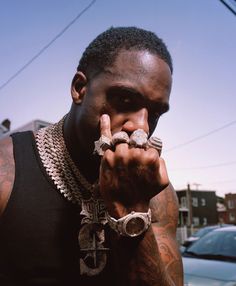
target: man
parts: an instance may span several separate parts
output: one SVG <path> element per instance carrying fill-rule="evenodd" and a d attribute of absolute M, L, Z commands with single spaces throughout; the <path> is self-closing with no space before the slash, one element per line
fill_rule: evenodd
<path fill-rule="evenodd" d="M 176 195 L 169 181 L 164 161 L 160 156 L 161 144 L 159 139 L 151 137 L 160 116 L 168 110 L 171 87 L 172 69 L 171 57 L 164 43 L 154 33 L 133 27 L 127 28 L 111 28 L 97 37 L 84 52 L 72 82 L 71 91 L 73 102 L 70 111 L 60 122 L 39 131 L 35 136 L 30 132 L 16 134 L 1 143 L 0 156 L 0 285 L 162 285 L 182 285 L 182 263 L 175 238 L 178 214 L 178 205 Z"/>

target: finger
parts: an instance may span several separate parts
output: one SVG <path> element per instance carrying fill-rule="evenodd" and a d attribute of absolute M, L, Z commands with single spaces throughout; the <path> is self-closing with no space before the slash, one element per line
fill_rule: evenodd
<path fill-rule="evenodd" d="M 129 160 L 130 160 L 129 147 L 127 143 L 119 143 L 121 144 L 117 144 L 114 152 L 115 160 L 116 164 L 118 164 L 127 165 Z"/>
<path fill-rule="evenodd" d="M 106 166 L 108 168 L 113 169 L 115 164 L 115 159 L 114 152 L 109 149 L 104 153 L 103 159 L 102 157 L 101 166 L 103 163 L 105 167 Z"/>
<path fill-rule="evenodd" d="M 109 138 L 110 139 L 112 138 L 111 131 L 110 116 L 107 114 L 102 114 L 102 116 L 100 118 L 100 135 L 103 135 Z"/>
<path fill-rule="evenodd" d="M 165 162 L 161 157 L 160 159 L 160 163 L 159 172 L 161 180 L 160 179 L 160 184 L 162 187 L 162 189 L 166 188 L 169 184 L 170 183 L 168 175 L 167 170 L 165 163 Z"/>
<path fill-rule="evenodd" d="M 149 146 L 147 150 L 145 150 L 143 158 L 145 159 L 143 160 L 147 160 L 151 162 L 156 163 L 158 160 L 159 162 L 160 157 L 159 152 L 156 148 L 150 147 Z"/>

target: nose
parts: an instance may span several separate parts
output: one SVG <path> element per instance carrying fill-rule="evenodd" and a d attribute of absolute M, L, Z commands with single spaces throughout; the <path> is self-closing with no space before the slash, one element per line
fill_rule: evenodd
<path fill-rule="evenodd" d="M 137 129 L 142 129 L 147 133 L 149 133 L 148 114 L 148 110 L 145 108 L 143 108 L 141 109 L 131 113 L 127 114 L 127 117 L 126 117 L 122 127 L 122 130 L 130 134 Z"/>

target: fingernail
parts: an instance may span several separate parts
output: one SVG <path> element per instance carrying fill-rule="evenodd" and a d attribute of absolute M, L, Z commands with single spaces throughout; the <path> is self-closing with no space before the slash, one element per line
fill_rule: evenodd
<path fill-rule="evenodd" d="M 105 122 L 106 121 L 109 119 L 109 115 L 107 114 L 102 114 L 101 119 L 101 121 Z"/>

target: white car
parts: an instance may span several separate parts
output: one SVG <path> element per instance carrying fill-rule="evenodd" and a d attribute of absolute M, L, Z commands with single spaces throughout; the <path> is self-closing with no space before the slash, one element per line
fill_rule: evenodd
<path fill-rule="evenodd" d="M 231 226 L 229 227 L 219 228 L 212 231 L 202 237 L 189 247 L 182 253 L 184 269 L 184 286 L 236 286 L 236 226 Z"/>
<path fill-rule="evenodd" d="M 201 228 L 195 232 L 189 237 L 184 241 L 183 245 L 184 247 L 188 247 L 193 243 L 203 236 L 207 234 L 209 232 L 214 230 L 218 228 L 229 226 L 233 226 L 232 225 L 226 224 L 218 224 L 216 225 L 206 226 Z"/>

